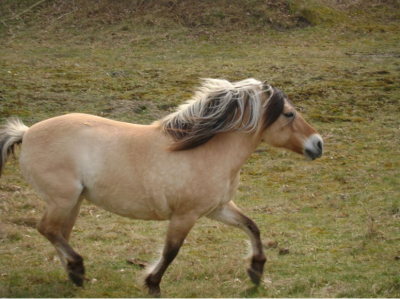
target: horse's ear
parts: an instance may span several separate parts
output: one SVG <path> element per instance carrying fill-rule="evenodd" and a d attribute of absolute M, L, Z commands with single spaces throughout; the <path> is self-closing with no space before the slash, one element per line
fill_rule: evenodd
<path fill-rule="evenodd" d="M 274 91 L 274 86 L 270 84 L 266 81 L 265 81 L 262 83 L 263 87 L 263 92 L 267 92 L 270 98 L 271 95 L 272 97 L 272 95 Z"/>

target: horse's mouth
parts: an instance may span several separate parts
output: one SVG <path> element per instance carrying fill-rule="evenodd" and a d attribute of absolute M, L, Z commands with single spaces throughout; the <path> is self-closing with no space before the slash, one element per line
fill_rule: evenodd
<path fill-rule="evenodd" d="M 314 160 L 321 157 L 322 155 L 322 150 L 321 150 L 317 152 L 311 151 L 313 150 L 306 149 L 305 150 L 304 154 L 306 158 L 310 160 Z"/>
<path fill-rule="evenodd" d="M 320 135 L 318 134 L 313 134 L 311 137 L 306 140 L 304 148 L 304 154 L 306 158 L 310 160 L 314 160 L 321 157 L 323 153 L 323 141 Z"/>

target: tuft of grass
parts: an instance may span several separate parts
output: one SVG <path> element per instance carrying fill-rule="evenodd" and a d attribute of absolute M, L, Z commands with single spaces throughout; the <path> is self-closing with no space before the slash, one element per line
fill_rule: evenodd
<path fill-rule="evenodd" d="M 315 0 L 303 0 L 301 1 L 289 1 L 289 9 L 291 13 L 295 15 L 298 19 L 306 24 L 313 25 L 313 26 L 322 24 L 327 25 L 331 25 L 339 23 L 345 21 L 349 21 L 345 18 L 347 17 L 342 11 L 328 5 L 321 1 Z"/>

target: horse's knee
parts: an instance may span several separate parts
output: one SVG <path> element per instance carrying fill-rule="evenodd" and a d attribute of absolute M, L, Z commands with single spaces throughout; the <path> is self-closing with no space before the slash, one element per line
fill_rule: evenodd
<path fill-rule="evenodd" d="M 58 226 L 50 223 L 49 222 L 47 218 L 46 213 L 41 220 L 37 225 L 37 229 L 41 235 L 42 235 L 46 238 L 52 243 L 54 243 L 58 238 L 58 237 L 60 234 L 59 230 L 60 230 Z"/>
<path fill-rule="evenodd" d="M 67 269 L 68 275 L 72 282 L 76 284 L 77 286 L 82 287 L 84 282 L 85 276 L 85 270 L 83 262 L 83 258 L 79 255 L 73 258 L 75 259 L 73 260 L 68 260 L 67 267 Z"/>
<path fill-rule="evenodd" d="M 267 260 L 265 255 L 264 254 L 260 254 L 260 255 L 253 256 L 252 260 L 251 261 L 251 266 L 248 270 L 248 273 L 250 277 L 252 282 L 257 285 L 261 284 L 260 283 L 263 272 L 264 266 Z"/>
<path fill-rule="evenodd" d="M 41 235 L 42 235 L 54 245 L 59 238 L 58 234 L 47 226 L 41 223 L 39 223 L 37 227 L 37 229 Z"/>
<path fill-rule="evenodd" d="M 40 234 L 47 238 L 47 228 L 45 224 L 45 221 L 42 219 L 37 225 L 37 229 Z"/>

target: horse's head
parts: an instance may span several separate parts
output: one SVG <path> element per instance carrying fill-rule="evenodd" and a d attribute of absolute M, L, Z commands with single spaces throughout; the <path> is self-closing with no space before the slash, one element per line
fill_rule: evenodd
<path fill-rule="evenodd" d="M 296 110 L 285 94 L 280 90 L 269 85 L 267 85 L 265 95 L 266 104 L 265 105 L 264 120 L 262 130 L 262 140 L 268 144 L 277 147 L 284 148 L 303 155 L 308 159 L 313 160 L 322 156 L 323 150 L 323 140 L 316 130 L 310 126 Z"/>

